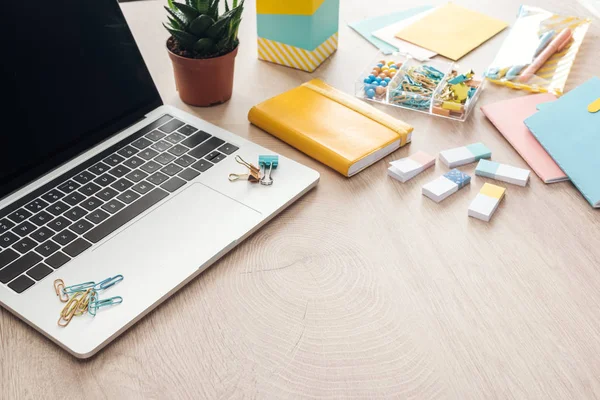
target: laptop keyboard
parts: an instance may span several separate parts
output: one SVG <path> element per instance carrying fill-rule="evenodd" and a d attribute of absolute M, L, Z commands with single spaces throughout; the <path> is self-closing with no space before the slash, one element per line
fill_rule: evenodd
<path fill-rule="evenodd" d="M 21 293 L 91 247 L 213 166 L 236 151 L 238 147 L 170 116 L 165 115 L 119 143 L 10 206 L 0 212 L 0 282 L 17 293 Z"/>

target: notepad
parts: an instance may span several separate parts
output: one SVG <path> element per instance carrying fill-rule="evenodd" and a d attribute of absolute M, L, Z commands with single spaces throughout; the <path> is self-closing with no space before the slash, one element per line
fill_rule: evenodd
<path fill-rule="evenodd" d="M 428 183 L 422 187 L 422 194 L 425 196 L 438 203 L 455 193 L 470 183 L 471 177 L 457 169 L 453 169 L 442 176 Z"/>
<path fill-rule="evenodd" d="M 486 182 L 470 205 L 468 211 L 468 216 L 476 218 L 484 221 L 489 222 L 492 216 L 495 212 L 504 197 L 506 189 L 505 188 L 487 183 Z"/>
<path fill-rule="evenodd" d="M 530 171 L 505 164 L 483 159 L 481 159 L 478 164 L 475 171 L 476 175 L 498 180 L 520 186 L 526 186 L 529 180 L 530 175 Z"/>
<path fill-rule="evenodd" d="M 404 183 L 405 182 L 413 178 L 427 169 L 435 165 L 435 157 L 421 151 L 419 151 L 410 156 L 391 162 L 388 171 L 388 175 Z"/>
<path fill-rule="evenodd" d="M 430 5 L 417 7 L 372 18 L 370 18 L 347 24 L 353 29 L 385 54 L 390 54 L 399 51 L 398 47 L 391 44 L 373 35 L 373 32 L 390 25 L 419 14 L 432 8 Z M 408 42 L 409 46 L 415 46 L 409 43 Z M 424 51 L 428 51 L 421 48 L 419 48 Z M 434 52 L 432 56 L 436 54 Z"/>
<path fill-rule="evenodd" d="M 540 143 L 569 177 L 576 187 L 593 207 L 600 208 L 600 112 L 593 113 L 588 110 L 589 105 L 600 97 L 600 78 L 595 77 L 566 94 L 534 115 L 525 120 L 525 124 Z"/>
<path fill-rule="evenodd" d="M 542 181 L 548 184 L 568 180 L 567 176 L 545 150 L 531 133 L 523 121 L 537 112 L 536 107 L 543 104 L 544 108 L 552 104 L 556 99 L 556 95 L 545 93 L 518 97 L 494 103 L 481 107 L 483 113 L 529 165 Z"/>
<path fill-rule="evenodd" d="M 478 161 L 478 160 L 491 157 L 491 150 L 487 148 L 484 144 L 479 142 L 465 146 L 462 146 L 457 148 L 445 150 L 439 153 L 440 160 L 447 166 L 451 168 L 464 165 Z"/>
<path fill-rule="evenodd" d="M 452 3 L 448 3 L 409 26 L 397 32 L 396 37 L 435 52 L 455 61 L 459 59 L 506 28 L 507 24 L 500 20 L 465 8 Z"/>

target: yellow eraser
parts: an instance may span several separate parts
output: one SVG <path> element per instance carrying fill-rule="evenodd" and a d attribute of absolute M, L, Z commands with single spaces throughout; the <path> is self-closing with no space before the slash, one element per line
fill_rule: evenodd
<path fill-rule="evenodd" d="M 459 103 L 457 103 L 445 101 L 442 104 L 442 108 L 454 111 L 462 111 L 462 105 Z"/>
<path fill-rule="evenodd" d="M 502 199 L 505 193 L 506 189 L 502 187 L 487 183 L 486 182 L 480 191 L 481 194 L 494 198 L 498 199 Z"/>

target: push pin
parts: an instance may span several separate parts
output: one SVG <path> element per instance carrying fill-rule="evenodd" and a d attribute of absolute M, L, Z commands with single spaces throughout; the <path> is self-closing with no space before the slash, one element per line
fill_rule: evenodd
<path fill-rule="evenodd" d="M 272 170 L 277 168 L 278 164 L 278 155 L 260 155 L 259 158 L 259 165 L 262 171 L 262 177 L 260 180 L 261 185 L 269 186 L 273 184 L 273 180 L 271 176 Z"/>

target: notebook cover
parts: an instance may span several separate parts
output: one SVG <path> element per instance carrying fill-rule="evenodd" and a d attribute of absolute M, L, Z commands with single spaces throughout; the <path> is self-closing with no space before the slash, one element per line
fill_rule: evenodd
<path fill-rule="evenodd" d="M 526 119 L 525 123 L 532 133 L 563 170 L 586 199 L 593 207 L 600 208 L 600 112 L 588 112 L 588 107 L 591 103 L 600 98 L 600 78 L 595 77 L 578 87 L 570 91 L 552 104 L 545 107 L 536 114 Z"/>
<path fill-rule="evenodd" d="M 346 176 L 350 175 L 350 168 L 359 161 L 397 142 L 399 147 L 409 142 L 413 127 L 386 114 L 361 101 L 334 88 L 319 80 L 315 79 L 257 105 L 250 110 L 248 117 L 251 123 Z"/>
<path fill-rule="evenodd" d="M 396 37 L 433 51 L 443 56 L 456 61 L 507 27 L 507 23 L 494 18 L 451 3 L 439 7 L 434 11 L 411 25 L 397 32 Z"/>
<path fill-rule="evenodd" d="M 568 180 L 566 175 L 540 144 L 525 125 L 524 120 L 537 112 L 536 107 L 539 104 L 556 100 L 556 96 L 546 93 L 524 96 L 490 104 L 481 107 L 482 111 L 533 170 L 545 183 L 553 183 Z"/>

